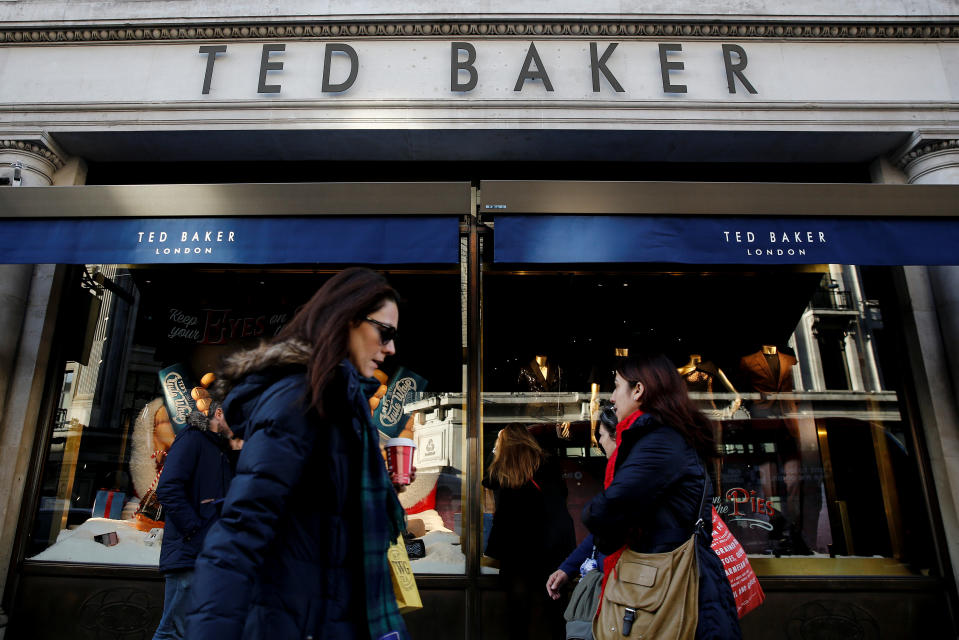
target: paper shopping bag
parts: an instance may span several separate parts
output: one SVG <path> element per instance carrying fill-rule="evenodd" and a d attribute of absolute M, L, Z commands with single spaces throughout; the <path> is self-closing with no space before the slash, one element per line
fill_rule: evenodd
<path fill-rule="evenodd" d="M 389 548 L 387 554 L 393 586 L 399 612 L 404 614 L 421 609 L 423 605 L 416 584 L 415 579 L 407 553 L 404 539 L 401 534 Z"/>
<path fill-rule="evenodd" d="M 756 575 L 748 561 L 745 550 L 732 534 L 719 515 L 713 507 L 712 514 L 712 549 L 719 557 L 723 564 L 724 569 L 733 592 L 739 619 L 760 605 L 766 597 Z"/>

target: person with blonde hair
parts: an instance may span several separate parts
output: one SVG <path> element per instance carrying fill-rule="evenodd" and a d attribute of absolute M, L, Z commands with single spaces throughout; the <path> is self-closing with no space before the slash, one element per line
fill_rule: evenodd
<path fill-rule="evenodd" d="M 507 586 L 507 611 L 511 638 L 545 638 L 562 637 L 563 624 L 563 602 L 551 600 L 541 587 L 553 570 L 575 548 L 575 534 L 572 520 L 566 508 L 567 489 L 556 459 L 548 455 L 523 425 L 512 423 L 498 433 L 493 458 L 483 485 L 494 492 L 495 502 L 493 521 L 485 553 L 500 562 L 500 574 Z"/>

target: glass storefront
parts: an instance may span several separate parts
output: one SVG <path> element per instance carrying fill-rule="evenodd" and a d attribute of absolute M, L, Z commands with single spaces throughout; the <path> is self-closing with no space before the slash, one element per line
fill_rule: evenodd
<path fill-rule="evenodd" d="M 616 358 L 636 350 L 656 350 L 670 356 L 697 406 L 712 420 L 719 458 L 708 467 L 717 491 L 713 504 L 743 545 L 763 583 L 792 589 L 797 575 L 818 585 L 875 579 L 892 593 L 904 583 L 921 592 L 923 606 L 937 606 L 946 572 L 911 380 L 922 359 L 907 351 L 904 290 L 896 281 L 908 259 L 868 239 L 860 245 L 884 254 L 886 261 L 840 260 L 851 235 L 863 230 L 840 216 L 795 247 L 755 248 L 723 228 L 751 223 L 746 217 L 651 215 L 626 211 L 637 198 L 621 197 L 622 208 L 604 216 L 586 196 L 568 207 L 574 214 L 534 209 L 563 208 L 569 198 L 533 196 L 527 208 L 485 186 L 485 204 L 467 201 L 471 217 L 440 211 L 450 225 L 443 238 L 409 217 L 410 241 L 364 217 L 362 241 L 341 247 L 336 238 L 352 229 L 350 218 L 339 218 L 334 232 L 323 237 L 317 216 L 285 221 L 263 216 L 247 229 L 253 244 L 210 255 L 160 255 L 145 236 L 112 262 L 87 260 L 143 225 L 131 216 L 103 245 L 90 248 L 82 237 L 57 269 L 66 275 L 59 297 L 46 402 L 52 421 L 43 426 L 18 540 L 19 586 L 14 607 L 33 622 L 56 597 L 46 586 L 61 579 L 154 579 L 162 537 L 162 508 L 149 500 L 165 452 L 178 431 L 183 404 L 200 407 L 206 398 L 205 382 L 224 356 L 275 334 L 330 275 L 353 263 L 380 268 L 402 296 L 397 354 L 383 365 L 383 387 L 371 407 L 382 437 L 409 436 L 416 442 L 417 481 L 401 496 L 414 537 L 422 541 L 422 557 L 411 558 L 425 600 L 441 603 L 454 626 L 496 607 L 502 586 L 496 561 L 484 555 L 496 501 L 481 485 L 499 429 L 521 423 L 560 464 L 577 541 L 588 533 L 579 519 L 584 506 L 601 488 L 606 461 L 594 440 L 598 414 L 611 391 Z M 955 225 L 916 218 L 899 245 L 940 234 L 939 252 L 956 234 Z M 24 245 L 23 262 L 51 262 L 47 245 Z M 893 236 L 898 227 L 869 223 L 871 238 Z M 374 260 L 390 244 L 403 245 L 402 258 Z M 483 215 L 483 207 L 513 207 L 511 214 Z M 447 247 L 421 260 L 419 248 Z M 387 219 L 390 202 L 384 197 L 377 218 Z M 170 374 L 183 381 L 172 391 Z M 309 255 L 335 257 L 310 263 Z M 480 605 L 462 605 L 476 594 Z M 186 217 L 169 225 L 194 224 Z"/>
<path fill-rule="evenodd" d="M 833 265 L 744 269 L 737 267 L 661 268 L 607 264 L 565 273 L 549 268 L 523 272 L 491 266 L 484 276 L 483 456 L 488 463 L 497 431 L 508 423 L 522 422 L 560 462 L 569 492 L 568 507 L 580 540 L 587 534 L 579 519 L 582 508 L 600 488 L 605 461 L 593 437 L 600 405 L 610 395 L 615 358 L 635 348 L 662 351 L 672 358 L 698 406 L 714 421 L 720 457 L 711 468 L 717 492 L 714 504 L 756 563 L 759 574 L 890 575 L 928 574 L 933 564 L 929 525 L 920 491 L 914 442 L 900 394 L 904 374 L 897 336 L 888 328 L 882 311 L 892 306 L 888 269 Z M 89 266 L 78 269 L 64 326 L 71 327 L 62 385 L 26 555 L 32 561 L 154 566 L 159 556 L 158 525 L 140 505 L 156 482 L 163 457 L 179 427 L 176 402 L 164 388 L 164 377 L 174 370 L 202 405 L 204 375 L 215 371 L 222 356 L 275 334 L 334 269 Z M 382 438 L 408 436 L 417 441 L 418 480 L 400 497 L 427 554 L 412 561 L 417 573 L 464 574 L 465 425 L 463 357 L 465 299 L 458 270 L 387 273 L 403 295 L 401 339 L 385 380 L 414 376 L 418 389 L 381 428 Z M 493 501 L 489 495 L 481 504 L 484 537 L 488 535 Z M 95 536 L 117 531 L 120 544 L 104 547 Z M 495 563 L 484 558 L 482 572 L 495 573 Z"/>
<path fill-rule="evenodd" d="M 190 407 L 204 409 L 208 393 L 203 385 L 225 355 L 275 335 L 335 269 L 250 268 L 242 269 L 100 265 L 85 265 L 71 285 L 71 298 L 61 325 L 71 330 L 56 418 L 43 469 L 38 509 L 33 521 L 25 555 L 31 561 L 155 566 L 158 562 L 163 518 L 162 505 L 148 504 L 166 454 Z M 447 402 L 450 395 L 462 398 L 462 328 L 458 269 L 388 272 L 387 276 L 403 297 L 397 354 L 385 363 L 375 418 L 383 441 L 391 437 L 411 437 L 417 442 L 417 480 L 400 496 L 412 529 L 425 544 L 425 557 L 412 561 L 418 573 L 463 574 L 466 564 L 461 548 L 463 497 L 463 407 Z M 98 542 L 97 535 L 116 532 L 119 543 L 107 546 Z M 179 394 L 167 384 L 173 375 L 183 380 Z"/>
<path fill-rule="evenodd" d="M 601 487 L 605 462 L 594 437 L 600 405 L 610 395 L 616 357 L 637 349 L 661 352 L 671 357 L 697 406 L 712 419 L 720 457 L 710 468 L 716 489 L 715 506 L 749 554 L 759 575 L 928 575 L 934 563 L 929 522 L 920 494 L 917 455 L 901 396 L 904 374 L 898 337 L 883 313 L 894 308 L 887 269 L 836 265 L 761 268 L 622 265 L 580 265 L 577 271 L 490 269 L 485 276 L 484 450 L 488 458 L 499 429 L 511 422 L 524 423 L 546 450 L 560 459 L 569 494 L 568 505 L 580 542 L 587 532 L 580 522 L 581 509 Z"/>

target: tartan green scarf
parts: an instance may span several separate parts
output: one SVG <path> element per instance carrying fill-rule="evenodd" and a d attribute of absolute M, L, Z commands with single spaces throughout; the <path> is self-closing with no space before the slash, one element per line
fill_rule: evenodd
<path fill-rule="evenodd" d="M 361 377 L 349 364 L 347 369 L 352 369 L 357 384 L 348 384 L 354 407 L 354 415 L 359 417 L 359 427 L 362 445 L 362 463 L 360 493 L 362 508 L 362 547 L 368 626 L 371 640 L 378 640 L 383 636 L 395 630 L 400 640 L 410 640 L 403 620 L 398 610 L 387 558 L 387 549 L 406 528 L 405 512 L 390 481 L 379 446 L 379 437 L 371 422 L 368 398 L 379 385 L 378 381 Z"/>

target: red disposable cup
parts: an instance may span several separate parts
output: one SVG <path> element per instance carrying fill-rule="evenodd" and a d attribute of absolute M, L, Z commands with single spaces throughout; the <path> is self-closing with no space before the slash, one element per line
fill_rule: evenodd
<path fill-rule="evenodd" d="M 413 456 L 416 446 L 413 440 L 405 438 L 393 438 L 386 441 L 387 464 L 392 483 L 396 485 L 409 485 L 411 481 L 412 468 L 413 464 Z"/>

